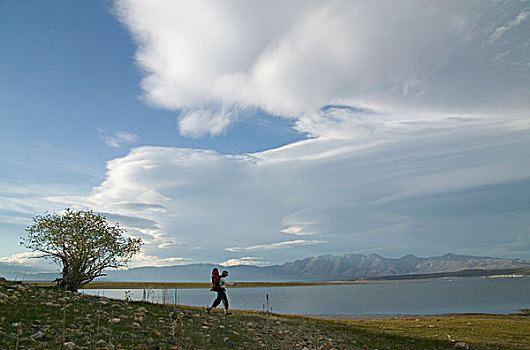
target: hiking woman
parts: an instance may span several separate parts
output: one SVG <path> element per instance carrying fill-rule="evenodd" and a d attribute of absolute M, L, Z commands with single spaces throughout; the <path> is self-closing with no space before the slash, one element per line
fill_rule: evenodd
<path fill-rule="evenodd" d="M 216 308 L 222 301 L 225 309 L 225 315 L 229 315 L 232 314 L 228 311 L 229 307 L 229 303 L 226 294 L 226 289 L 223 287 L 226 286 L 234 285 L 234 284 L 226 281 L 226 277 L 228 276 L 228 271 L 224 270 L 219 278 L 218 272 L 216 268 L 212 272 L 212 287 L 211 291 L 217 292 L 217 297 L 214 301 L 211 307 L 206 308 L 207 313 L 210 314 L 211 309 Z M 217 277 L 215 276 L 217 271 Z"/>

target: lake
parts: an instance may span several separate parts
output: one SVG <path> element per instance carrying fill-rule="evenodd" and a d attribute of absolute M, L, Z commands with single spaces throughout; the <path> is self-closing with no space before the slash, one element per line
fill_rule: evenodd
<path fill-rule="evenodd" d="M 530 308 L 530 277 L 516 278 L 452 278 L 361 284 L 291 287 L 229 288 L 227 292 L 231 309 L 267 310 L 279 313 L 310 315 L 352 316 L 429 315 L 453 313 L 493 313 L 500 314 L 515 313 L 524 308 Z M 137 290 L 110 289 L 90 290 L 80 290 L 87 294 L 119 299 L 142 300 L 200 306 L 210 305 L 217 295 L 205 289 Z"/>

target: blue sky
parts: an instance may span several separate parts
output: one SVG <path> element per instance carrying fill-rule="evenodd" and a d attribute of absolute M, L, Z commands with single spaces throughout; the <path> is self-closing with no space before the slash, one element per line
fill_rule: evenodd
<path fill-rule="evenodd" d="M 0 263 L 36 264 L 18 242 L 34 215 L 71 208 L 97 210 L 145 240 L 144 253 L 133 262 L 133 266 L 202 262 L 260 264 L 272 264 L 319 254 L 374 253 L 395 257 L 410 254 L 423 256 L 453 253 L 530 258 L 530 83 L 530 2 L 447 1 L 359 2 L 342 1 L 192 2 L 118 0 L 114 1 L 0 1 Z"/>

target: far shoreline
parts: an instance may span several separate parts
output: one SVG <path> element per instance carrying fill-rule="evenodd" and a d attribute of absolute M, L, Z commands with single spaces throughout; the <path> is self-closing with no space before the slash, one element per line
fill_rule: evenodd
<path fill-rule="evenodd" d="M 471 312 L 453 313 L 431 314 L 333 314 L 311 315 L 299 315 L 302 316 L 312 317 L 329 320 L 383 320 L 398 319 L 435 318 L 462 317 L 530 317 L 530 309 L 522 309 L 517 313 L 491 313 Z"/>
<path fill-rule="evenodd" d="M 92 289 L 207 289 L 211 288 L 211 283 L 201 282 L 134 282 L 112 281 L 96 281 L 88 283 L 79 290 Z M 379 284 L 389 284 L 414 283 L 419 281 L 408 281 L 402 280 L 396 281 L 356 280 L 354 281 L 308 281 L 286 282 L 236 282 L 228 288 L 262 288 L 285 287 L 329 286 L 334 285 L 356 285 Z M 23 284 L 40 287 L 53 287 L 57 285 L 53 282 L 33 281 L 22 281 Z"/>

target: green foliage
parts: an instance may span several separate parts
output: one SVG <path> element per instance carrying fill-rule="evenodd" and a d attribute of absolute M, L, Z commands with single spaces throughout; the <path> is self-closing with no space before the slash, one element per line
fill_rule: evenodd
<path fill-rule="evenodd" d="M 126 266 L 128 261 L 139 251 L 142 243 L 140 238 L 123 237 L 126 231 L 117 225 L 110 226 L 105 217 L 90 210 L 84 211 L 74 211 L 67 208 L 63 214 L 52 214 L 40 215 L 33 218 L 33 225 L 27 228 L 28 237 L 22 239 L 21 244 L 29 249 L 43 253 L 42 257 L 51 259 L 62 267 L 62 278 L 60 282 L 67 290 L 75 291 L 83 285 L 102 275 L 104 269 Z"/>

